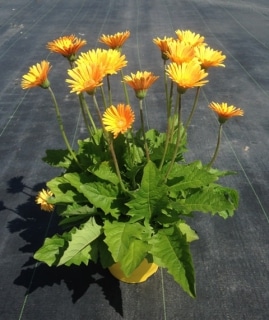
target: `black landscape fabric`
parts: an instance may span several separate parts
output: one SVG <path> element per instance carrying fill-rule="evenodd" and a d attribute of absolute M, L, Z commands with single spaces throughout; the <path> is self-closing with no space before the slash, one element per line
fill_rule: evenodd
<path fill-rule="evenodd" d="M 0 318 L 4 320 L 64 320 L 99 320 L 180 320 L 269 320 L 269 201 L 268 193 L 269 127 L 269 0 L 75 0 L 0 0 L 0 161 L 1 165 L 0 200 Z M 22 90 L 20 84 L 22 75 L 28 72 L 29 66 L 48 58 L 53 66 L 50 76 L 50 80 L 64 111 L 64 121 L 69 140 L 74 141 L 86 134 L 77 107 L 75 95 L 71 95 L 62 75 L 56 72 L 67 63 L 63 58 L 46 50 L 46 44 L 60 36 L 72 34 L 87 40 L 86 50 L 99 46 L 97 39 L 103 34 L 110 34 L 130 30 L 131 36 L 123 48 L 128 60 L 128 72 L 147 70 L 159 74 L 163 63 L 158 49 L 151 40 L 157 37 L 174 36 L 177 29 L 185 30 L 189 29 L 204 36 L 210 47 L 221 51 L 226 55 L 225 68 L 217 68 L 210 72 L 209 84 L 202 89 L 198 109 L 189 134 L 189 144 L 193 146 L 187 155 L 190 159 L 199 158 L 207 162 L 214 149 L 217 126 L 216 116 L 207 109 L 209 101 L 226 101 L 245 110 L 245 116 L 232 119 L 225 127 L 220 153 L 216 163 L 217 168 L 237 171 L 225 181 L 240 192 L 240 205 L 234 217 L 226 220 L 197 213 L 194 228 L 198 231 L 200 240 L 191 245 L 196 272 L 197 298 L 193 300 L 178 286 L 166 271 L 161 269 L 144 284 L 132 285 L 118 282 L 106 271 L 95 265 L 76 267 L 50 268 L 43 264 L 37 264 L 32 254 L 43 242 L 45 235 L 51 235 L 55 227 L 54 215 L 40 211 L 34 201 L 36 194 L 58 171 L 41 162 L 46 149 L 64 148 L 55 117 L 53 106 L 46 91 L 38 88 Z M 161 89 L 157 85 L 147 97 L 147 125 L 163 129 Z"/>

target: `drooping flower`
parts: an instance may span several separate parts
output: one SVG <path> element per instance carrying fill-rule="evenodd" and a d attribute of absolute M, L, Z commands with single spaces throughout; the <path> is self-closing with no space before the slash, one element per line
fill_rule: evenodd
<path fill-rule="evenodd" d="M 168 49 L 166 52 L 167 57 L 173 62 L 180 64 L 184 62 L 188 62 L 195 58 L 195 51 L 193 47 L 193 46 L 190 45 L 183 42 L 178 41 L 174 41 L 170 43 L 169 42 Z"/>
<path fill-rule="evenodd" d="M 46 211 L 51 212 L 54 210 L 54 205 L 49 203 L 48 200 L 49 198 L 53 196 L 53 193 L 49 190 L 42 189 L 42 191 L 40 191 L 36 197 L 35 202 L 38 204 L 40 204 L 42 210 Z"/>
<path fill-rule="evenodd" d="M 204 37 L 199 34 L 197 34 L 189 30 L 176 30 L 175 32 L 179 40 L 189 45 L 194 46 L 192 47 L 198 46 L 204 43 Z"/>
<path fill-rule="evenodd" d="M 22 79 L 21 84 L 22 89 L 28 89 L 30 88 L 39 86 L 45 89 L 47 89 L 50 85 L 48 78 L 48 74 L 51 68 L 50 64 L 48 61 L 44 60 L 40 62 L 42 63 L 37 63 L 37 64 L 30 67 L 28 73 L 24 75 L 23 75 Z"/>
<path fill-rule="evenodd" d="M 223 62 L 226 58 L 227 57 L 221 53 L 223 52 L 215 50 L 214 50 L 209 47 L 201 46 L 195 48 L 196 56 L 200 62 L 203 68 L 208 69 L 206 68 L 212 67 L 216 67 L 220 66 L 225 67 L 225 65 L 223 63 Z"/>
<path fill-rule="evenodd" d="M 244 115 L 244 111 L 242 109 L 234 107 L 233 105 L 227 106 L 229 105 L 225 102 L 220 103 L 212 102 L 211 102 L 209 106 L 209 108 L 213 110 L 218 116 L 218 120 L 221 124 L 225 122 L 229 119 L 236 116 L 242 116 Z"/>
<path fill-rule="evenodd" d="M 111 35 L 104 35 L 104 34 L 99 38 L 99 42 L 106 44 L 109 48 L 114 49 L 120 49 L 126 41 L 130 36 L 130 31 L 126 31 L 124 32 L 119 32 L 115 34 Z"/>
<path fill-rule="evenodd" d="M 89 50 L 89 51 L 85 53 L 81 53 L 76 62 L 76 65 L 85 64 L 102 66 L 102 68 L 105 74 L 112 75 L 110 74 L 115 74 L 120 70 L 127 65 L 127 63 L 126 56 L 121 54 L 119 51 L 110 49 L 108 50 L 98 48 L 98 49 Z"/>
<path fill-rule="evenodd" d="M 201 68 L 200 64 L 196 61 L 193 60 L 187 63 L 185 62 L 181 64 L 173 63 L 169 64 L 166 70 L 167 75 L 176 83 L 178 87 L 178 91 L 183 94 L 187 89 L 195 87 L 197 87 L 205 85 L 208 81 L 209 80 L 202 80 L 209 74 L 205 72 L 205 70 Z"/>
<path fill-rule="evenodd" d="M 72 88 L 71 93 L 74 92 L 78 94 L 82 92 L 86 92 L 91 95 L 95 92 L 95 89 L 103 84 L 102 81 L 105 75 L 103 68 L 101 65 L 97 65 L 83 64 L 82 63 L 73 69 L 69 69 L 68 72 L 69 76 L 73 79 L 66 79 L 66 82 L 70 84 L 71 85 L 68 86 Z"/>
<path fill-rule="evenodd" d="M 139 71 L 135 74 L 131 73 L 131 76 L 125 76 L 123 79 L 129 86 L 133 88 L 135 92 L 138 99 L 143 99 L 146 95 L 147 91 L 152 84 L 159 78 L 159 76 L 155 76 L 152 72 L 144 71 Z"/>
<path fill-rule="evenodd" d="M 166 37 L 166 36 L 162 39 L 158 37 L 153 39 L 153 43 L 158 46 L 162 54 L 162 58 L 163 60 L 167 60 L 169 59 L 166 54 L 166 53 L 168 50 L 168 46 L 171 42 L 176 41 L 171 37 Z"/>
<path fill-rule="evenodd" d="M 82 47 L 87 43 L 86 41 L 76 37 L 76 36 L 72 34 L 72 35 L 60 37 L 50 42 L 48 42 L 47 47 L 51 52 L 58 53 L 69 59 L 71 61 L 75 61 L 78 50 Z"/>
<path fill-rule="evenodd" d="M 135 119 L 135 117 L 134 113 L 131 108 L 130 105 L 118 104 L 117 107 L 113 106 L 113 105 L 106 109 L 102 119 L 106 130 L 113 133 L 114 138 L 116 138 L 117 137 L 119 133 L 125 133 L 132 125 Z"/>

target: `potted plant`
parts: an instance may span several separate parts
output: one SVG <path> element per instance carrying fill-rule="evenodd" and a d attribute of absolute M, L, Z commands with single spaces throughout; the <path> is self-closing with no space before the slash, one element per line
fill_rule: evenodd
<path fill-rule="evenodd" d="M 89 261 L 100 262 L 103 268 L 109 268 L 114 275 L 116 264 L 125 280 L 137 270 L 141 264 L 150 264 L 151 271 L 155 272 L 158 267 L 166 268 L 173 278 L 190 296 L 195 297 L 195 276 L 190 247 L 191 242 L 198 239 L 198 235 L 190 226 L 193 211 L 220 216 L 225 219 L 232 216 L 238 205 L 238 195 L 237 191 L 221 185 L 217 180 L 230 173 L 212 167 L 219 149 L 223 124 L 230 118 L 244 115 L 242 110 L 226 103 L 211 102 L 209 106 L 218 115 L 219 129 L 215 151 L 208 163 L 204 164 L 199 160 L 189 163 L 184 160 L 184 153 L 187 149 L 187 131 L 197 104 L 200 88 L 208 82 L 207 78 L 209 67 L 224 66 L 225 55 L 208 47 L 204 42 L 204 37 L 187 30 L 177 30 L 175 38 L 155 38 L 153 41 L 160 50 L 163 63 L 164 98 L 162 102 L 167 121 L 167 132 L 160 132 L 153 128 L 146 131 L 144 120 L 144 99 L 148 91 L 159 77 L 148 71 L 140 71 L 124 76 L 122 69 L 127 65 L 126 57 L 122 52 L 122 46 L 130 35 L 129 31 L 103 36 L 98 40 L 108 45 L 108 49 L 96 48 L 80 54 L 77 53 L 87 42 L 73 35 L 61 37 L 47 44 L 47 49 L 65 56 L 70 65 L 67 82 L 72 92 L 77 94 L 80 107 L 88 134 L 84 139 L 79 140 L 77 149 L 73 150 L 66 136 L 59 106 L 47 76 L 51 67 L 49 62 L 45 60 L 31 67 L 22 79 L 22 88 L 41 87 L 49 91 L 53 100 L 60 129 L 66 146 L 65 150 L 47 150 L 44 159 L 49 165 L 63 169 L 59 175 L 47 182 L 47 188 L 37 193 L 36 202 L 46 211 L 55 211 L 59 218 L 60 232 L 45 240 L 41 248 L 34 254 L 34 258 L 51 266 L 88 264 Z M 184 106 L 184 93 L 189 90 L 196 90 L 194 102 L 186 122 L 182 122 L 182 112 L 188 111 Z M 114 102 L 111 83 L 114 79 L 118 81 L 124 92 L 122 101 Z M 128 89 L 132 88 L 137 98 L 137 108 L 130 106 Z M 140 121 L 140 128 L 136 132 L 133 128 L 136 114 Z M 141 280 L 140 269 L 137 281 Z"/>

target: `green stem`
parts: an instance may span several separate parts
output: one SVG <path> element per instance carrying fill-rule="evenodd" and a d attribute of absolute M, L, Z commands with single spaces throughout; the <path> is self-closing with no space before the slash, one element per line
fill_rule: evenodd
<path fill-rule="evenodd" d="M 181 139 L 181 129 L 180 131 L 181 125 L 181 100 L 182 94 L 178 92 L 177 97 L 177 104 L 176 104 L 178 116 L 178 127 L 176 143 L 173 155 L 171 161 L 171 162 L 165 176 L 165 181 L 166 181 L 169 174 L 172 169 L 177 156 L 180 145 Z"/>
<path fill-rule="evenodd" d="M 109 103 L 111 107 L 112 104 L 112 95 L 110 81 L 110 77 L 111 76 L 107 75 L 107 83 L 108 89 L 109 99 Z"/>
<path fill-rule="evenodd" d="M 92 134 L 91 128 L 88 123 L 86 116 L 87 115 L 89 119 L 91 124 L 94 131 L 95 132 L 97 131 L 96 127 L 90 112 L 84 96 L 83 93 L 80 93 L 79 96 L 79 98 L 81 110 L 83 117 L 85 125 L 90 135 Z"/>
<path fill-rule="evenodd" d="M 51 87 L 48 87 L 48 89 L 50 93 L 55 106 L 56 114 L 57 119 L 61 133 L 67 148 L 75 162 L 76 162 L 79 167 L 80 165 L 76 156 L 72 149 L 66 136 L 64 128 L 63 123 L 60 112 L 58 104 L 55 96 Z"/>
<path fill-rule="evenodd" d="M 218 154 L 221 140 L 222 132 L 222 124 L 219 125 L 218 135 L 217 142 L 216 146 L 215 151 L 210 162 L 207 165 L 208 168 L 210 168 L 216 159 L 216 158 Z"/>
<path fill-rule="evenodd" d="M 141 120 L 141 127 L 144 143 L 145 150 L 146 154 L 147 161 L 149 162 L 150 159 L 149 154 L 149 150 L 146 138 L 145 129 L 144 121 L 143 110 L 143 100 L 141 99 L 139 99 L 140 118 Z"/>
<path fill-rule="evenodd" d="M 107 105 L 106 98 L 103 86 L 101 86 L 102 99 L 103 99 L 104 108 L 107 109 Z"/>
<path fill-rule="evenodd" d="M 124 82 L 124 77 L 122 69 L 120 72 L 121 72 L 121 76 L 124 90 L 125 98 L 127 105 L 130 105 L 130 102 L 128 93 L 125 81 Z"/>
<path fill-rule="evenodd" d="M 189 125 L 192 119 L 194 113 L 197 107 L 197 104 L 198 100 L 201 87 L 197 87 L 197 89 L 193 105 L 191 112 L 186 123 L 185 128 L 185 132 L 186 132 Z"/>

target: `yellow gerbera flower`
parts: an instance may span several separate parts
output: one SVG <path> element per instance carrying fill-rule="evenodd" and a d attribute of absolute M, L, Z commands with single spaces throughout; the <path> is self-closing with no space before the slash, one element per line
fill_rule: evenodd
<path fill-rule="evenodd" d="M 166 72 L 169 77 L 178 85 L 178 89 L 180 93 L 184 93 L 187 89 L 191 88 L 205 85 L 208 81 L 209 80 L 202 80 L 209 74 L 205 72 L 205 70 L 201 68 L 200 64 L 196 61 L 193 60 L 187 63 L 185 62 L 180 65 L 176 63 L 172 63 L 166 68 Z"/>
<path fill-rule="evenodd" d="M 178 41 L 174 41 L 170 43 L 169 42 L 168 49 L 166 52 L 167 57 L 173 62 L 175 62 L 178 64 L 180 64 L 184 62 L 188 62 L 192 60 L 195 56 L 195 51 L 193 47 L 193 46 L 190 45 L 183 42 Z"/>
<path fill-rule="evenodd" d="M 143 72 L 139 71 L 135 74 L 131 73 L 131 76 L 125 76 L 123 79 L 128 85 L 134 89 L 136 94 L 137 98 L 142 99 L 145 97 L 148 89 L 159 77 L 160 76 L 155 76 L 152 72 L 144 71 Z"/>
<path fill-rule="evenodd" d="M 176 30 L 175 32 L 179 40 L 194 47 L 197 46 L 198 46 L 204 43 L 204 37 L 199 34 L 197 34 L 189 30 Z"/>
<path fill-rule="evenodd" d="M 127 131 L 132 125 L 135 119 L 135 117 L 134 113 L 131 108 L 130 105 L 118 104 L 117 107 L 113 106 L 113 105 L 106 109 L 102 119 L 106 130 L 113 133 L 115 139 L 117 137 L 119 133 L 123 133 Z"/>
<path fill-rule="evenodd" d="M 101 65 L 105 74 L 115 74 L 120 70 L 127 65 L 126 55 L 122 55 L 119 51 L 111 49 L 107 50 L 98 48 L 98 49 L 89 50 L 89 51 L 85 53 L 81 53 L 79 57 L 76 62 L 78 66 L 81 64 L 97 65 Z"/>
<path fill-rule="evenodd" d="M 228 104 L 224 102 L 221 103 L 211 102 L 209 106 L 209 108 L 213 110 L 218 116 L 218 119 L 220 123 L 223 123 L 229 119 L 236 116 L 242 116 L 244 115 L 244 111 L 242 109 L 234 107 L 233 105 L 228 106 Z"/>
<path fill-rule="evenodd" d="M 47 47 L 51 52 L 53 52 L 61 54 L 65 57 L 69 59 L 70 61 L 74 61 L 76 58 L 76 54 L 80 48 L 84 46 L 87 42 L 86 41 L 76 37 L 76 36 L 72 34 L 72 35 L 60 37 L 57 39 L 50 42 L 48 42 Z"/>
<path fill-rule="evenodd" d="M 73 79 L 65 79 L 67 80 L 65 81 L 71 85 L 68 86 L 72 88 L 71 93 L 75 91 L 78 95 L 82 92 L 86 92 L 89 94 L 93 94 L 95 91 L 95 89 L 103 84 L 102 81 L 105 74 L 103 69 L 102 66 L 85 64 L 80 64 L 80 65 L 76 67 L 73 69 L 69 69 L 68 72 L 69 76 Z"/>
<path fill-rule="evenodd" d="M 223 63 L 223 62 L 226 58 L 227 57 L 221 53 L 223 52 L 215 50 L 214 50 L 209 47 L 201 46 L 195 48 L 196 56 L 200 62 L 203 68 L 207 69 L 207 68 L 211 67 L 215 67 L 220 66 L 225 67 L 225 65 Z"/>
<path fill-rule="evenodd" d="M 153 39 L 153 43 L 158 46 L 162 54 L 162 58 L 163 60 L 167 60 L 169 59 L 166 54 L 166 53 L 168 50 L 168 46 L 171 42 L 176 41 L 171 37 L 166 37 L 166 36 L 162 39 L 158 37 Z"/>
<path fill-rule="evenodd" d="M 113 35 L 104 35 L 104 34 L 100 37 L 99 42 L 106 44 L 109 48 L 114 49 L 120 49 L 128 38 L 130 37 L 130 31 L 127 31 L 123 32 L 119 32 Z"/>
<path fill-rule="evenodd" d="M 48 204 L 48 199 L 53 196 L 53 193 L 49 190 L 42 189 L 42 191 L 40 191 L 36 197 L 35 203 L 40 204 L 42 210 L 46 211 L 51 212 L 54 210 L 54 205 L 49 203 Z"/>
<path fill-rule="evenodd" d="M 50 85 L 49 81 L 47 77 L 51 67 L 49 62 L 45 60 L 44 60 L 40 62 L 42 63 L 36 63 L 38 64 L 32 66 L 29 68 L 29 72 L 22 77 L 21 85 L 22 89 L 28 89 L 30 88 L 39 86 L 45 89 L 49 87 Z"/>

